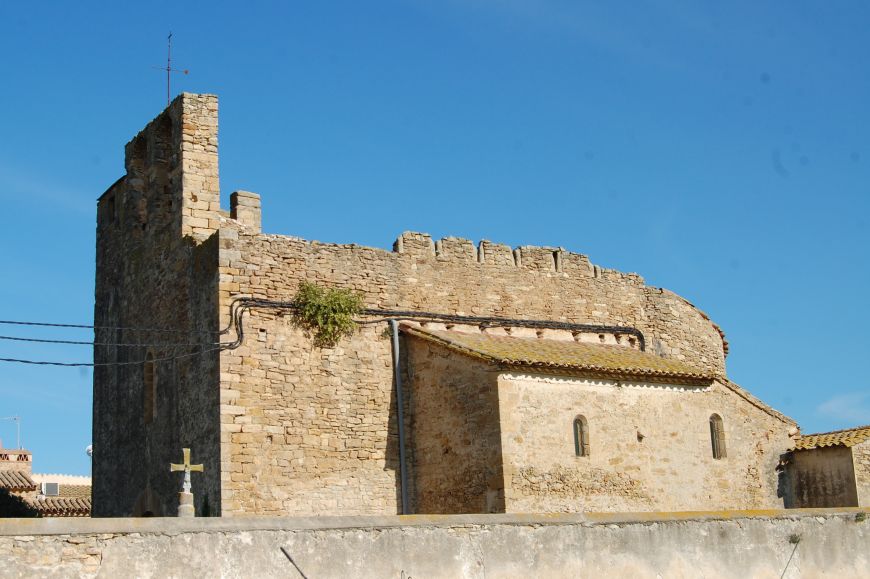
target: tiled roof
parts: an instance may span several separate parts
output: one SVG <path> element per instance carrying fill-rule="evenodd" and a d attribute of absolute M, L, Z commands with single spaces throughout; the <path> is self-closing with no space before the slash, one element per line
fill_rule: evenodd
<path fill-rule="evenodd" d="M 59 487 L 59 496 L 69 498 L 84 498 L 91 499 L 91 485 L 82 485 L 60 484 Z"/>
<path fill-rule="evenodd" d="M 36 490 L 37 486 L 35 482 L 30 478 L 26 472 L 15 470 L 0 471 L 0 489 L 19 492 Z"/>
<path fill-rule="evenodd" d="M 425 339 L 466 355 L 511 368 L 525 368 L 550 373 L 580 373 L 620 380 L 635 380 L 707 386 L 713 381 L 713 375 L 693 368 L 677 360 L 667 359 L 628 347 L 561 340 L 496 336 L 479 333 L 467 333 L 452 331 L 431 330 L 403 324 L 402 329 L 406 334 Z"/>
<path fill-rule="evenodd" d="M 39 516 L 44 517 L 83 517 L 90 516 L 91 508 L 91 502 L 90 498 L 45 497 L 41 499 L 32 499 L 28 500 L 28 504 L 37 511 Z"/>
<path fill-rule="evenodd" d="M 870 425 L 866 425 L 858 427 L 822 433 L 810 434 L 801 436 L 797 441 L 795 445 L 795 449 L 811 449 L 820 447 L 835 446 L 841 445 L 846 447 L 850 447 L 870 439 Z"/>

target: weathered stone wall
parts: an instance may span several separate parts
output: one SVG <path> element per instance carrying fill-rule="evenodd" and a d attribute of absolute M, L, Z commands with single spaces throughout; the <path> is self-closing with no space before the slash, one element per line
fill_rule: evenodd
<path fill-rule="evenodd" d="M 870 506 L 870 441 L 866 441 L 851 447 L 852 453 L 853 465 L 855 473 L 857 496 L 859 506 Z"/>
<path fill-rule="evenodd" d="M 412 426 L 411 435 L 415 504 L 414 513 L 484 513 L 505 512 L 498 394 L 496 372 L 480 364 L 474 364 L 443 349 L 417 339 L 406 339 L 409 366 Z"/>
<path fill-rule="evenodd" d="M 780 456 L 793 443 L 786 433 L 792 425 L 754 405 L 718 381 L 708 388 L 700 388 L 535 375 L 503 374 L 498 382 L 506 488 L 506 512 L 637 511 L 662 511 L 783 507 L 782 499 L 778 497 L 776 466 Z M 714 412 L 724 419 L 726 457 L 713 459 L 709 420 Z M 579 457 L 575 455 L 573 421 L 581 415 L 587 419 L 591 455 Z"/>
<path fill-rule="evenodd" d="M 644 285 L 641 277 L 591 266 L 587 257 L 553 248 L 524 247 L 516 249 L 484 241 L 477 248 L 468 240 L 446 238 L 434 243 L 427 235 L 405 233 L 397 240 L 393 252 L 351 245 L 324 244 L 262 233 L 226 221 L 220 232 L 220 293 L 222 324 L 230 322 L 228 314 L 233 297 L 246 296 L 290 300 L 303 280 L 360 292 L 367 307 L 471 315 L 632 326 L 644 332 L 649 350 L 720 374 L 724 372 L 723 337 L 705 315 L 674 294 Z M 334 512 L 353 514 L 396 513 L 396 478 L 397 452 L 389 339 L 371 339 L 384 331 L 384 325 L 341 342 L 336 348 L 312 349 L 311 341 L 286 318 L 256 309 L 246 315 L 243 347 L 221 353 L 223 506 L 225 513 L 288 512 L 303 514 Z M 378 437 L 358 436 L 355 420 L 377 429 Z M 283 456 L 274 456 L 275 437 L 284 439 Z"/>
<path fill-rule="evenodd" d="M 292 577 L 417 578 L 628 577 L 641 579 L 714 577 L 731 578 L 866 577 L 870 558 L 870 520 L 867 509 L 835 511 L 822 510 L 682 516 L 666 513 L 639 515 L 491 515 L 424 517 L 271 518 L 80 520 L 0 520 L 0 576 L 73 578 L 104 577 Z"/>
<path fill-rule="evenodd" d="M 725 343 L 717 327 L 701 312 L 674 293 L 644 285 L 642 278 L 592 265 L 586 256 L 550 247 L 519 247 L 449 238 L 433 242 L 429 235 L 408 233 L 399 237 L 392 252 L 352 245 L 332 245 L 260 233 L 260 197 L 247 191 L 232 194 L 229 213 L 219 209 L 216 96 L 183 94 L 127 146 L 126 174 L 101 197 L 98 213 L 96 324 L 114 327 L 155 327 L 213 332 L 230 324 L 230 303 L 241 295 L 288 301 L 303 280 L 360 292 L 367 307 L 636 327 L 644 334 L 648 350 L 724 376 Z M 382 325 L 372 325 L 333 348 L 314 349 L 310 338 L 280 312 L 255 308 L 244 315 L 245 333 L 239 348 L 164 360 L 197 352 L 200 335 L 99 330 L 98 341 L 157 344 L 150 349 L 158 361 L 157 418 L 149 424 L 143 417 L 145 347 L 98 347 L 95 361 L 124 364 L 96 368 L 94 404 L 94 514 L 172 513 L 177 480 L 165 467 L 187 445 L 207 467 L 197 486 L 198 501 L 208 499 L 210 512 L 230 514 L 390 514 L 398 511 L 398 449 L 389 339 Z"/>
<path fill-rule="evenodd" d="M 217 351 L 209 344 L 217 339 L 217 238 L 201 243 L 217 226 L 217 102 L 214 96 L 182 94 L 126 146 L 126 174 L 98 200 L 95 319 L 97 342 L 143 345 L 95 347 L 93 434 L 93 512 L 95 516 L 127 516 L 135 514 L 174 514 L 181 475 L 169 473 L 169 463 L 181 461 L 181 447 L 191 447 L 194 461 L 205 463 L 205 474 L 195 474 L 198 512 L 219 513 L 218 378 Z M 155 359 L 156 399 L 154 419 L 145 420 L 145 360 L 149 354 Z M 146 331 L 128 328 L 157 328 L 168 331 Z"/>
<path fill-rule="evenodd" d="M 853 463 L 852 449 L 844 446 L 830 446 L 793 451 L 787 466 L 787 483 L 790 487 L 786 506 L 798 508 L 858 506 L 858 498 L 855 481 L 856 475 Z"/>

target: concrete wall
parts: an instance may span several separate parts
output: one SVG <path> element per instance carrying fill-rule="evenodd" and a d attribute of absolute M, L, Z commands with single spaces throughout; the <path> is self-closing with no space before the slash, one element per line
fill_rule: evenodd
<path fill-rule="evenodd" d="M 729 578 L 865 577 L 870 564 L 870 524 L 866 510 L 840 511 L 739 512 L 715 515 L 693 514 L 624 515 L 620 516 L 570 515 L 535 516 L 497 515 L 423 517 L 272 518 L 80 520 L 0 520 L 0 577 L 218 577 L 399 578 L 632 577 L 637 579 L 714 577 Z"/>
<path fill-rule="evenodd" d="M 93 512 L 95 516 L 126 516 L 146 513 L 175 514 L 174 496 L 180 488 L 180 475 L 169 473 L 169 463 L 181 461 L 181 447 L 191 447 L 194 461 L 205 464 L 205 473 L 194 475 L 199 512 L 220 513 L 219 475 L 218 356 L 211 343 L 217 339 L 217 238 L 206 241 L 211 227 L 218 227 L 217 178 L 217 102 L 214 96 L 182 94 L 126 146 L 126 174 L 101 197 L 98 206 L 95 308 L 96 342 L 145 345 L 139 347 L 119 346 L 94 347 L 94 362 L 113 364 L 95 367 L 93 426 Z M 156 400 L 154 420 L 145 420 L 145 360 L 149 351 L 156 360 Z M 170 331 L 143 331 L 117 328 L 158 328 Z"/>
<path fill-rule="evenodd" d="M 788 466 L 787 483 L 789 487 L 789 500 L 786 505 L 798 508 L 859 506 L 856 485 L 856 475 L 853 463 L 852 449 L 844 446 L 831 446 L 804 450 L 797 450 L 792 453 Z"/>
<path fill-rule="evenodd" d="M 498 382 L 508 512 L 684 510 L 752 508 L 782 508 L 775 468 L 781 454 L 793 444 L 787 433 L 791 425 L 753 405 L 731 389 L 716 381 L 710 388 L 699 388 L 534 375 L 504 374 Z M 712 457 L 709 418 L 715 413 L 723 417 L 727 457 L 717 460 Z M 591 452 L 589 457 L 575 457 L 573 421 L 579 414 L 587 418 Z"/>
<path fill-rule="evenodd" d="M 486 513 L 505 512 L 502 450 L 497 381 L 497 374 L 494 370 L 421 340 L 412 338 L 406 340 L 408 369 L 410 375 L 412 474 L 414 482 L 414 513 Z"/>

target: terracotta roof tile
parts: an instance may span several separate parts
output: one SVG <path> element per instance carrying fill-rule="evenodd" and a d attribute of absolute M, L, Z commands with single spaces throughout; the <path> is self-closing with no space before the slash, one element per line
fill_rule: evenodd
<path fill-rule="evenodd" d="M 870 439 L 870 425 L 867 425 L 858 427 L 822 433 L 810 434 L 801 436 L 797 441 L 795 445 L 795 449 L 810 449 L 822 447 L 843 445 L 841 446 L 850 447 Z"/>
<path fill-rule="evenodd" d="M 84 498 L 91 499 L 91 485 L 82 485 L 60 484 L 59 487 L 59 496 L 69 498 Z"/>
<path fill-rule="evenodd" d="M 677 360 L 669 359 L 627 347 L 560 340 L 496 336 L 452 331 L 431 330 L 403 324 L 402 329 L 406 334 L 425 339 L 466 355 L 511 368 L 526 368 L 551 373 L 556 372 L 589 374 L 614 379 L 625 379 L 707 386 L 715 379 L 713 375 L 691 367 Z"/>
<path fill-rule="evenodd" d="M 36 483 L 30 478 L 26 472 L 15 470 L 0 471 L 0 489 L 4 489 L 17 492 L 28 491 L 34 491 L 37 487 Z"/>
<path fill-rule="evenodd" d="M 85 517 L 90 516 L 91 508 L 91 502 L 90 498 L 45 497 L 41 499 L 29 499 L 28 504 L 36 510 L 41 517 Z"/>

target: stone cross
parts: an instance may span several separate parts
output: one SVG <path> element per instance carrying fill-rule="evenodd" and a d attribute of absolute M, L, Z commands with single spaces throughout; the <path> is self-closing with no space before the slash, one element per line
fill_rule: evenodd
<path fill-rule="evenodd" d="M 195 516 L 193 500 L 193 495 L 191 492 L 191 483 L 190 472 L 203 472 L 204 469 L 202 464 L 198 464 L 194 465 L 190 463 L 190 448 L 183 448 L 183 464 L 170 464 L 170 472 L 184 471 L 184 476 L 183 481 L 182 490 L 179 494 L 179 502 L 178 517 L 191 517 Z"/>

